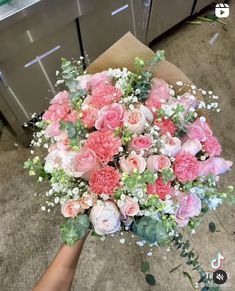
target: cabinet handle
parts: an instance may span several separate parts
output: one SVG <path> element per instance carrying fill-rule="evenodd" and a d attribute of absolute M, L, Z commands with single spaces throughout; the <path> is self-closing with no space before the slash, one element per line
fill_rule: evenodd
<path fill-rule="evenodd" d="M 36 58 L 24 65 L 25 68 L 27 68 L 40 61 L 44 58 L 53 53 L 59 49 L 60 49 L 61 46 L 59 45 L 55 47 L 41 55 L 36 57 Z"/>
<path fill-rule="evenodd" d="M 124 5 L 117 9 L 111 12 L 111 16 L 113 16 L 121 12 L 129 7 L 129 5 L 127 4 L 125 5 Z"/>
<path fill-rule="evenodd" d="M 0 80 L 2 83 L 4 87 L 8 88 L 8 85 L 5 78 L 4 77 L 2 72 L 0 70 Z"/>

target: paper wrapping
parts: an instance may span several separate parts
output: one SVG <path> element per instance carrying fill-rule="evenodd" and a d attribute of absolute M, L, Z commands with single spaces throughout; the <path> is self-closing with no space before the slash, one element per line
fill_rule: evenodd
<path fill-rule="evenodd" d="M 95 60 L 86 68 L 87 72 L 92 74 L 106 70 L 110 68 L 118 68 L 122 69 L 124 67 L 131 71 L 135 71 L 134 61 L 136 56 L 137 57 L 141 58 L 145 61 L 151 62 L 154 58 L 155 54 L 151 49 L 142 43 L 137 39 L 129 32 L 128 32 Z M 164 61 L 159 62 L 152 67 L 151 71 L 155 77 L 162 79 L 171 84 L 178 95 L 181 95 L 186 92 L 191 92 L 192 88 L 187 84 L 191 85 L 192 83 L 189 79 L 178 67 L 171 63 L 166 60 L 162 60 Z M 196 89 L 196 96 L 199 100 L 203 100 L 201 93 Z M 177 86 L 176 83 L 178 81 L 182 81 L 185 86 Z M 202 112 L 198 113 L 201 114 Z"/>

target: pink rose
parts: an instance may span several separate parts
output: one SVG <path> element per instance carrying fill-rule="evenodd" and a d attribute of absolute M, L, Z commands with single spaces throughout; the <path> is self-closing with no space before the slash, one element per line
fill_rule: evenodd
<path fill-rule="evenodd" d="M 181 150 L 181 140 L 179 138 L 175 137 L 167 137 L 167 138 L 163 140 L 162 149 L 161 147 L 161 152 L 165 155 L 166 155 L 170 156 L 175 157 L 177 153 Z"/>
<path fill-rule="evenodd" d="M 98 130 L 104 130 L 102 129 L 110 130 L 114 130 L 119 127 L 122 127 L 124 119 L 124 109 L 122 105 L 117 103 L 113 103 L 113 104 L 105 106 L 98 112 L 98 117 L 95 123 L 95 128 Z"/>
<path fill-rule="evenodd" d="M 91 76 L 87 83 L 87 88 L 92 90 L 98 86 L 103 84 L 107 84 L 111 85 L 112 83 L 112 77 L 109 75 L 108 75 L 107 71 L 104 71 L 100 73 L 96 73 Z"/>
<path fill-rule="evenodd" d="M 141 110 L 137 109 L 128 112 L 127 119 L 125 123 L 125 127 L 126 125 L 130 131 L 134 133 L 141 133 L 144 131 L 146 122 L 147 122 L 146 118 L 144 114 Z"/>
<path fill-rule="evenodd" d="M 188 152 L 193 155 L 195 156 L 202 148 L 202 146 L 199 140 L 197 139 L 187 139 L 183 144 L 182 146 L 182 150 Z"/>
<path fill-rule="evenodd" d="M 59 121 L 55 121 L 55 122 L 50 123 L 45 130 L 45 137 L 48 138 L 53 138 L 58 136 L 61 135 L 62 131 L 60 129 L 60 125 Z"/>
<path fill-rule="evenodd" d="M 139 173 L 143 173 L 146 167 L 146 163 L 145 159 L 141 156 L 139 155 L 133 154 L 125 158 L 125 156 L 122 156 L 120 160 L 120 168 L 121 168 L 123 172 L 132 173 L 134 169 L 140 170 L 139 171 Z"/>
<path fill-rule="evenodd" d="M 100 168 L 100 164 L 94 151 L 88 148 L 82 148 L 79 152 L 74 154 L 74 157 L 71 161 L 70 170 L 70 174 L 75 177 L 82 177 L 87 180 L 89 179 L 93 172 Z"/>
<path fill-rule="evenodd" d="M 159 99 L 159 101 L 164 102 L 168 100 L 170 96 L 170 89 L 168 83 L 162 79 L 153 78 L 151 81 L 151 85 L 150 98 L 153 97 L 154 97 Z"/>
<path fill-rule="evenodd" d="M 223 174 L 228 171 L 232 167 L 233 163 L 231 161 L 227 161 L 224 159 L 220 157 L 211 157 L 211 158 L 205 161 L 203 161 L 199 162 L 199 176 L 206 176 L 210 174 L 219 175 Z"/>
<path fill-rule="evenodd" d="M 208 136 L 204 144 L 203 143 L 204 147 L 204 150 L 211 156 L 219 156 L 221 154 L 222 150 L 222 148 L 218 141 L 216 137 L 212 136 Z"/>
<path fill-rule="evenodd" d="M 89 83 L 91 79 L 92 76 L 89 74 L 85 74 L 87 75 L 81 75 L 76 78 L 76 79 L 78 82 L 77 90 L 78 89 L 88 90 L 89 88 Z"/>
<path fill-rule="evenodd" d="M 120 220 L 120 213 L 115 203 L 110 201 L 106 201 L 101 204 L 97 204 L 92 207 L 90 214 L 90 219 L 95 231 L 98 235 L 102 235 L 114 233 L 120 230 L 121 223 Z"/>
<path fill-rule="evenodd" d="M 142 150 L 147 150 L 151 148 L 153 144 L 153 141 L 151 136 L 149 135 L 141 135 L 137 137 L 135 137 L 133 138 L 131 144 L 131 149 L 132 149 L 138 153 L 139 152 Z"/>
<path fill-rule="evenodd" d="M 167 101 L 169 99 L 170 95 L 169 85 L 163 80 L 161 79 L 153 78 L 151 81 L 151 89 L 149 97 L 145 103 L 146 106 L 152 111 L 153 111 L 162 107 L 160 106 Z"/>
<path fill-rule="evenodd" d="M 62 215 L 67 218 L 75 218 L 78 214 L 82 214 L 84 211 L 81 207 L 78 200 L 70 200 L 63 204 L 62 203 L 61 209 Z"/>
<path fill-rule="evenodd" d="M 134 199 L 130 197 L 126 197 L 126 198 L 123 205 L 122 204 L 119 208 L 124 219 L 126 219 L 128 217 L 133 217 L 138 214 L 139 210 L 140 210 L 139 207 L 138 203 L 133 200 Z"/>
<path fill-rule="evenodd" d="M 153 156 L 149 156 L 147 160 L 147 167 L 149 171 L 155 172 L 169 168 L 171 165 L 171 163 L 168 157 L 161 155 L 151 155 Z"/>
<path fill-rule="evenodd" d="M 201 200 L 194 194 L 184 194 L 186 195 L 181 195 L 180 200 L 180 204 L 175 216 L 175 219 L 181 228 L 182 227 L 186 226 L 188 223 L 190 218 L 200 215 L 201 211 Z"/>
<path fill-rule="evenodd" d="M 178 180 L 183 183 L 194 180 L 198 177 L 199 173 L 199 163 L 196 158 L 196 157 L 189 153 L 184 151 L 180 151 L 182 152 L 178 153 L 175 159 L 174 166 L 174 172 Z"/>
<path fill-rule="evenodd" d="M 212 135 L 212 132 L 204 117 L 200 117 L 190 125 L 189 125 L 187 134 L 189 138 L 193 139 L 197 139 L 202 142 L 205 142 L 207 138 L 207 137 Z"/>

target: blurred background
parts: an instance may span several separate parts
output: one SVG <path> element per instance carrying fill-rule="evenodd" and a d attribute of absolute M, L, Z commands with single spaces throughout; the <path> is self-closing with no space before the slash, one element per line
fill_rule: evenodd
<path fill-rule="evenodd" d="M 31 127 L 33 113 L 41 114 L 55 93 L 56 72 L 60 67 L 61 57 L 78 59 L 81 55 L 91 62 L 127 32 L 131 31 L 137 38 L 154 50 L 161 49 L 166 50 L 166 58 L 177 66 L 200 88 L 211 90 L 220 97 L 220 113 L 212 113 L 210 117 L 213 128 L 224 149 L 223 155 L 226 159 L 234 160 L 235 138 L 235 54 L 235 6 L 233 1 L 186 0 L 46 0 L 0 0 L 0 186 L 0 291 L 17 290 L 31 290 L 34 284 L 53 257 L 61 244 L 59 231 L 60 215 L 56 213 L 42 213 L 38 197 L 45 192 L 47 185 L 36 183 L 23 168 L 23 163 L 30 155 L 28 145 L 32 133 Z M 72 290 L 95 290 L 99 291 L 112 290 L 133 290 L 187 291 L 192 289 L 189 280 L 183 276 L 183 271 L 189 270 L 175 250 L 169 251 L 163 248 L 154 250 L 153 255 L 149 258 L 153 272 L 156 276 L 157 284 L 154 288 L 147 286 L 139 270 L 141 262 L 146 256 L 146 252 L 138 247 L 133 239 L 127 236 L 130 247 L 120 244 L 119 239 L 109 237 L 103 242 L 96 238 L 88 237 L 77 271 Z M 224 205 L 218 211 L 207 216 L 195 235 L 186 234 L 190 239 L 206 270 L 210 271 L 210 262 L 219 251 L 225 257 L 224 270 L 231 275 L 226 290 L 235 290 L 235 232 L 234 207 Z M 235 174 L 233 169 L 227 176 L 222 179 L 222 184 L 234 184 Z M 208 231 L 209 221 L 215 221 L 217 230 L 213 234 Z M 172 269 L 182 263 L 176 271 L 169 273 Z M 28 127 L 23 127 L 26 122 Z"/>

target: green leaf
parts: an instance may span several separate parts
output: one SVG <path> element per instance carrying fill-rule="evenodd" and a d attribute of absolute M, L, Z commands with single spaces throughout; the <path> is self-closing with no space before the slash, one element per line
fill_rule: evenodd
<path fill-rule="evenodd" d="M 145 273 L 145 272 L 149 271 L 150 267 L 150 265 L 148 261 L 143 261 L 145 262 L 142 262 L 141 268 L 141 272 Z"/>
<path fill-rule="evenodd" d="M 204 207 L 201 209 L 202 213 L 207 213 L 209 209 L 207 208 L 209 207 Z"/>
<path fill-rule="evenodd" d="M 82 215 L 78 215 L 76 218 L 72 219 L 67 219 L 65 223 L 60 226 L 62 240 L 67 244 L 71 246 L 77 241 L 83 238 L 87 231 L 89 227 L 89 220 L 87 215 L 86 214 Z"/>
<path fill-rule="evenodd" d="M 154 276 L 151 274 L 146 274 L 145 278 L 147 283 L 151 286 L 155 286 L 156 285 L 156 281 Z"/>
<path fill-rule="evenodd" d="M 182 257 L 187 257 L 188 255 L 188 253 L 183 251 L 182 251 L 180 255 Z"/>
<path fill-rule="evenodd" d="M 189 274 L 188 272 L 183 272 L 183 274 L 186 278 L 187 277 L 191 284 L 194 289 L 195 289 L 195 285 L 192 278 Z"/>
<path fill-rule="evenodd" d="M 209 231 L 212 233 L 214 233 L 216 229 L 216 226 L 214 222 L 210 222 L 209 225 Z"/>

